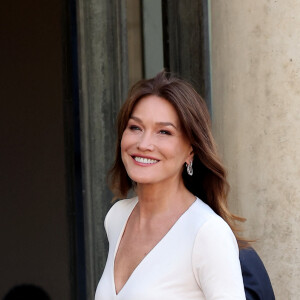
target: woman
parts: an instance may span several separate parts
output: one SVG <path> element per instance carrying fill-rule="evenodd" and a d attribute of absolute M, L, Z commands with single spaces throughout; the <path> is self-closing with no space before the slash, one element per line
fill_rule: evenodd
<path fill-rule="evenodd" d="M 116 158 L 111 173 L 112 188 L 117 197 L 124 198 L 132 187 L 137 197 L 117 202 L 109 211 L 105 220 L 105 227 L 109 241 L 109 252 L 105 269 L 97 289 L 95 299 L 100 300 L 120 299 L 124 300 L 213 299 L 245 299 L 243 284 L 239 259 L 239 250 L 236 238 L 242 245 L 243 241 L 236 235 L 235 221 L 242 221 L 228 211 L 226 201 L 228 187 L 224 169 L 218 157 L 211 132 L 209 115 L 204 102 L 191 85 L 162 71 L 155 78 L 138 82 L 132 89 L 120 112 L 118 119 L 118 136 Z"/>

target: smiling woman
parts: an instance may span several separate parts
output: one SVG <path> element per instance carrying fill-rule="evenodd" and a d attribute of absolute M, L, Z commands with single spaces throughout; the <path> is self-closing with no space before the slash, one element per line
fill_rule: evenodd
<path fill-rule="evenodd" d="M 153 299 L 245 299 L 241 270 L 239 260 L 239 248 L 248 244 L 238 236 L 235 222 L 244 220 L 231 214 L 227 208 L 226 198 L 228 189 L 225 171 L 218 157 L 211 132 L 209 115 L 204 102 L 190 84 L 163 71 L 152 79 L 139 81 L 132 89 L 120 112 L 118 119 L 118 138 L 115 162 L 111 171 L 111 187 L 117 197 L 125 197 L 132 187 L 137 197 L 117 202 L 108 213 L 105 220 L 105 227 L 109 242 L 109 251 L 106 266 L 96 292 L 95 300 L 123 299 L 122 300 Z"/>

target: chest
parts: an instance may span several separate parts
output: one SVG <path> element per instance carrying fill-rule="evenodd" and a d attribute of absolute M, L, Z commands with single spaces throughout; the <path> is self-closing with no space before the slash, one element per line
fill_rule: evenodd
<path fill-rule="evenodd" d="M 142 243 L 143 246 L 132 248 L 127 245 L 133 241 L 138 244 L 142 241 L 140 237 L 129 237 L 123 236 L 124 240 L 119 242 L 119 254 L 117 254 L 118 242 L 110 241 L 110 246 L 107 264 L 97 290 L 97 295 L 96 300 L 106 300 L 110 299 L 129 300 L 135 300 L 139 299 L 148 300 L 162 299 L 166 300 L 170 299 L 174 300 L 185 299 L 204 299 L 202 292 L 196 282 L 191 259 L 193 250 L 194 240 L 191 236 L 186 234 L 186 230 L 179 231 L 172 229 L 157 243 L 155 243 L 160 236 L 153 237 L 149 243 Z M 117 272 L 123 266 L 130 271 L 124 272 Z"/>
<path fill-rule="evenodd" d="M 168 232 L 172 226 L 172 224 L 167 224 L 163 227 L 157 228 L 157 230 L 150 230 L 143 232 L 135 231 L 131 228 L 128 228 L 124 233 L 118 247 L 114 263 L 114 277 L 116 289 L 117 293 L 120 289 L 121 290 L 132 274 L 137 267 L 152 250 L 162 241 L 164 237 Z"/>

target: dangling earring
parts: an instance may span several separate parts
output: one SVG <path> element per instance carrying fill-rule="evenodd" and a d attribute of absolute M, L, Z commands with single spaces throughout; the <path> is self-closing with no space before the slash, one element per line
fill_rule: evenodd
<path fill-rule="evenodd" d="M 187 164 L 186 162 L 187 171 L 188 175 L 192 176 L 193 174 L 193 168 L 192 167 L 193 161 L 191 161 L 190 164 Z"/>

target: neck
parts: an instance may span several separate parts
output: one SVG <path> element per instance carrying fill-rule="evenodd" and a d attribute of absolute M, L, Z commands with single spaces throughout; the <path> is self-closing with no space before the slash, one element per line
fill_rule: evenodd
<path fill-rule="evenodd" d="M 176 183 L 175 182 L 154 184 L 137 184 L 137 194 L 139 201 L 138 209 L 139 211 L 139 215 L 141 219 L 150 219 L 154 217 L 159 216 L 171 214 L 175 212 L 179 212 L 184 211 L 194 202 L 195 198 L 186 188 L 182 180 L 181 180 Z"/>

